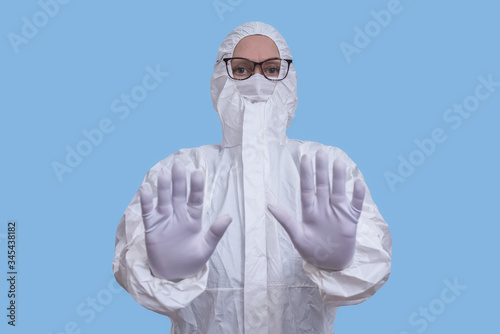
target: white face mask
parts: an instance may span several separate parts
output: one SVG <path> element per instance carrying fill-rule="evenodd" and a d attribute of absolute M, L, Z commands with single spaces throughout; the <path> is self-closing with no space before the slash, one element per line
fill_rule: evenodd
<path fill-rule="evenodd" d="M 241 95 L 252 103 L 259 102 L 267 101 L 274 91 L 276 86 L 277 82 L 266 79 L 263 75 L 256 74 L 245 80 L 240 80 L 236 81 L 236 85 Z"/>

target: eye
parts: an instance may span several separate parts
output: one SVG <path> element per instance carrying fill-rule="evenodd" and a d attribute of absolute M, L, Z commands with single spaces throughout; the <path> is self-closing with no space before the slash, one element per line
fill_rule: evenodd
<path fill-rule="evenodd" d="M 235 68 L 233 72 L 236 74 L 245 74 L 247 70 L 243 67 L 237 67 L 239 68 Z"/>
<path fill-rule="evenodd" d="M 244 79 L 250 76 L 253 72 L 253 63 L 245 59 L 233 59 L 229 64 L 231 67 L 231 71 L 233 78 L 240 79 Z"/>
<path fill-rule="evenodd" d="M 263 65 L 263 69 L 267 77 L 276 77 L 279 75 L 281 62 L 278 60 L 279 61 L 273 60 L 268 60 L 270 61 L 266 61 Z"/>

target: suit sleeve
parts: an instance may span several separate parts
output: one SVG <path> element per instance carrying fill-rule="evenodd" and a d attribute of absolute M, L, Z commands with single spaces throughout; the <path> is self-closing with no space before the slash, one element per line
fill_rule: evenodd
<path fill-rule="evenodd" d="M 385 284 L 390 275 L 392 242 L 388 226 L 382 217 L 372 198 L 369 190 L 359 169 L 345 153 L 339 149 L 329 148 L 329 166 L 331 171 L 334 159 L 344 159 L 347 167 L 346 180 L 346 193 L 351 201 L 353 186 L 356 179 L 362 180 L 366 188 L 365 198 L 357 229 L 355 254 L 351 265 L 345 269 L 340 271 L 323 270 L 303 260 L 303 267 L 308 276 L 318 287 L 325 305 L 334 307 L 358 304 L 368 299 Z"/>

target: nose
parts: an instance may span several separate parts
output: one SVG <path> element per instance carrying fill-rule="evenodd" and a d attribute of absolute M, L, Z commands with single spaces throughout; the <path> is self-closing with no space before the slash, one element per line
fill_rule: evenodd
<path fill-rule="evenodd" d="M 254 67 L 254 71 L 253 74 L 258 74 L 263 75 L 262 68 L 261 66 L 263 65 L 257 65 Z"/>

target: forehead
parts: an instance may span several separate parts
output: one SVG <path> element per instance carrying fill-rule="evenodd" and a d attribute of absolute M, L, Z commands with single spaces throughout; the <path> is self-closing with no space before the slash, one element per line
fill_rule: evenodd
<path fill-rule="evenodd" d="M 260 35 L 252 35 L 243 38 L 239 42 L 234 49 L 233 53 L 233 57 L 241 57 L 250 59 L 256 61 L 260 61 L 275 57 L 280 57 L 279 51 L 274 41 L 270 38 L 266 36 Z"/>

